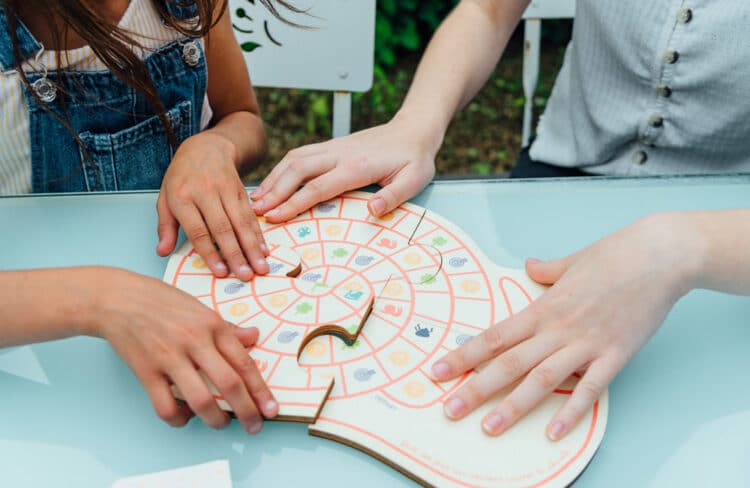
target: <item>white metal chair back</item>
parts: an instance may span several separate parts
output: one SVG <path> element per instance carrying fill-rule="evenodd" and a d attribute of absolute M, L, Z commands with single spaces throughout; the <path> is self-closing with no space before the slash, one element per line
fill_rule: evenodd
<path fill-rule="evenodd" d="M 264 87 L 295 88 L 330 91 L 334 91 L 333 124 L 333 137 L 349 134 L 351 127 L 351 92 L 365 92 L 371 88 L 373 80 L 376 0 L 318 0 L 295 1 L 294 5 L 306 10 L 306 14 L 293 14 L 285 11 L 281 12 L 286 19 L 310 28 L 301 28 L 288 25 L 275 18 L 258 0 L 229 0 L 229 6 L 236 36 L 245 54 L 245 59 L 255 86 Z"/>
<path fill-rule="evenodd" d="M 539 78 L 541 33 L 541 20 L 548 19 L 571 18 L 575 17 L 576 0 L 532 0 L 523 17 L 525 22 L 525 32 L 523 70 L 523 84 L 525 99 L 522 138 L 522 147 L 526 147 L 529 143 L 531 137 L 533 114 L 533 102 L 537 84 Z"/>

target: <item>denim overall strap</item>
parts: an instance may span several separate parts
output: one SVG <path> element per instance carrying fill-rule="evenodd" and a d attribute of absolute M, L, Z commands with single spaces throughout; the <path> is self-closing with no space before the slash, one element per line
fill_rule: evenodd
<path fill-rule="evenodd" d="M 0 71 L 5 72 L 13 71 L 15 68 L 15 59 L 6 9 L 0 5 Z M 42 46 L 36 40 L 25 25 L 18 19 L 15 31 L 22 62 L 33 57 L 42 50 Z"/>
<path fill-rule="evenodd" d="M 33 192 L 74 192 L 158 189 L 174 152 L 162 123 L 145 97 L 118 79 L 108 71 L 57 73 L 51 70 L 46 76 L 60 88 L 55 99 L 43 104 L 25 89 L 25 98 L 29 112 Z M 200 131 L 200 118 L 207 85 L 206 61 L 200 42 L 183 38 L 166 45 L 146 58 L 145 62 L 179 143 Z M 51 114 L 50 110 L 70 123 L 82 142 L 83 149 L 67 128 Z M 28 73 L 31 84 L 45 75 L 40 73 Z M 65 93 L 64 104 L 60 93 Z"/>

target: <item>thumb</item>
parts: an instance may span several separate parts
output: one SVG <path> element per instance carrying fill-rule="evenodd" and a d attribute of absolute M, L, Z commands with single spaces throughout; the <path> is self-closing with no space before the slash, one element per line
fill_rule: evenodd
<path fill-rule="evenodd" d="M 558 281 L 568 269 L 570 264 L 566 258 L 548 261 L 543 261 L 531 258 L 526 261 L 526 270 L 530 278 L 539 283 L 545 285 L 552 285 Z"/>
<path fill-rule="evenodd" d="M 157 230 L 159 241 L 156 251 L 158 255 L 164 257 L 171 253 L 175 248 L 177 240 L 179 224 L 173 215 L 166 202 L 166 198 L 162 197 L 163 194 L 158 197 L 157 203 L 158 225 Z"/>
<path fill-rule="evenodd" d="M 400 171 L 371 198 L 368 204 L 368 209 L 373 216 L 379 217 L 393 210 L 404 202 L 418 194 L 431 180 L 434 173 L 434 164 L 432 164 L 426 169 L 413 163 L 409 163 Z"/>

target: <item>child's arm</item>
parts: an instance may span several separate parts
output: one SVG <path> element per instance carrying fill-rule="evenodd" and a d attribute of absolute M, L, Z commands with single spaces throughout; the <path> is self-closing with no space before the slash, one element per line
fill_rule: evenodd
<path fill-rule="evenodd" d="M 692 289 L 705 288 L 737 294 L 750 294 L 750 210 L 669 213 L 648 217 L 568 257 L 547 262 L 528 260 L 527 271 L 533 280 L 553 287 L 522 312 L 498 324 L 465 345 L 447 355 L 433 366 L 433 374 L 440 380 L 448 380 L 489 361 L 478 375 L 458 390 L 445 404 L 446 414 L 453 419 L 463 418 L 502 389 L 522 378 L 521 383 L 484 418 L 482 428 L 492 436 L 505 431 L 574 372 L 586 370 L 573 393 L 547 427 L 548 436 L 555 441 L 567 434 L 599 397 L 606 387 L 658 328 L 676 301 Z"/>
<path fill-rule="evenodd" d="M 228 9 L 206 39 L 206 52 L 208 69 L 208 98 L 214 114 L 212 127 L 186 140 L 179 148 L 165 175 L 157 207 L 159 218 L 159 244 L 156 251 L 163 256 L 173 251 L 176 243 L 178 226 L 182 227 L 189 239 L 217 277 L 226 277 L 230 271 L 243 281 L 252 278 L 253 272 L 266 273 L 268 268 L 265 258 L 267 250 L 244 186 L 239 175 L 264 157 L 266 150 L 266 137 L 258 106 L 247 71 L 244 59 L 233 33 Z M 218 243 L 221 253 L 216 250 L 214 242 Z"/>
<path fill-rule="evenodd" d="M 254 434 L 260 430 L 263 416 L 269 418 L 277 415 L 278 407 L 246 349 L 257 339 L 257 329 L 240 329 L 228 323 L 194 298 L 158 280 L 114 268 L 81 267 L 27 271 L 0 271 L 0 347 L 86 335 L 105 338 L 132 369 L 147 391 L 158 415 L 170 425 L 181 426 L 188 421 L 192 410 L 210 426 L 218 428 L 228 423 L 228 417 L 219 407 L 196 368 L 201 368 L 232 406 L 247 432 Z M 170 391 L 170 379 L 185 396 L 189 409 L 179 407 Z"/>
<path fill-rule="evenodd" d="M 437 31 L 427 47 L 407 96 L 400 110 L 389 123 L 324 143 L 306 146 L 292 151 L 280 162 L 252 195 L 256 212 L 265 215 L 270 222 L 286 221 L 317 203 L 349 190 L 376 183 L 384 187 L 369 201 L 370 212 L 377 217 L 386 213 L 421 191 L 434 175 L 434 159 L 441 145 L 446 130 L 454 114 L 469 101 L 486 81 L 501 55 L 529 0 L 462 0 Z"/>

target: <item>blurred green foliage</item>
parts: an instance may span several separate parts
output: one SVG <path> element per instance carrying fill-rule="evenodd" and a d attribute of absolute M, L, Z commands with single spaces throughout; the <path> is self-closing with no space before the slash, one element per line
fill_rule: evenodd
<path fill-rule="evenodd" d="M 445 17 L 459 0 L 433 0 L 429 1 L 407 0 L 378 0 L 377 6 L 375 54 L 376 66 L 381 70 L 387 69 L 395 64 L 400 54 L 418 52 L 424 48 L 435 30 Z"/>

